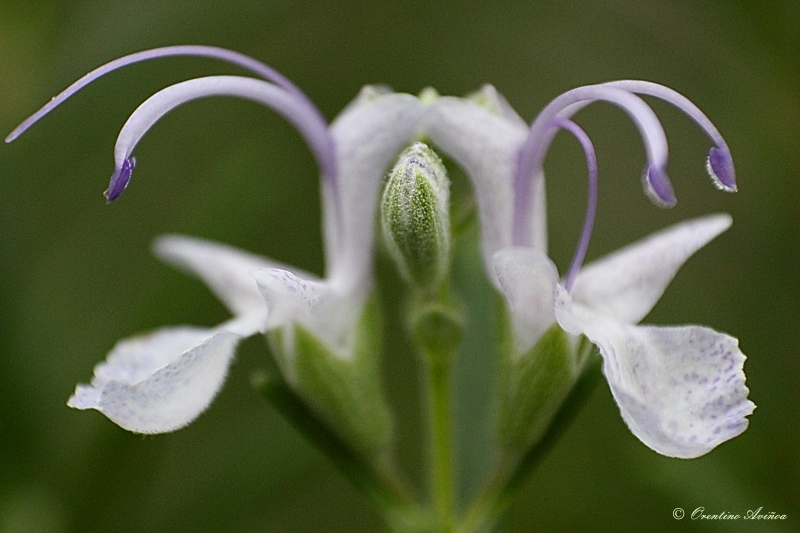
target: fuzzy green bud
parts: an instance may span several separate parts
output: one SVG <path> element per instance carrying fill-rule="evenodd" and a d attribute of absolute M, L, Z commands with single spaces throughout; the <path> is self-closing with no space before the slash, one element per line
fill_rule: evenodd
<path fill-rule="evenodd" d="M 434 289 L 443 281 L 449 268 L 450 254 L 449 182 L 442 160 L 424 143 L 416 143 L 402 152 L 387 182 L 381 204 L 381 218 L 383 235 L 388 250 L 404 279 L 411 284 L 423 290 Z"/>

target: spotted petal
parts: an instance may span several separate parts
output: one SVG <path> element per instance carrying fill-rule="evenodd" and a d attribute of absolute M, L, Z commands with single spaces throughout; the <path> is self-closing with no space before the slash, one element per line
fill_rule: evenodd
<path fill-rule="evenodd" d="M 91 386 L 79 385 L 67 405 L 80 409 L 96 409 L 123 428 L 138 433 L 151 434 L 169 432 L 187 425 L 206 409 L 222 385 L 237 344 L 241 337 L 229 331 L 186 327 L 163 328 L 148 335 L 121 340 L 111 352 L 106 361 L 96 365 Z"/>
<path fill-rule="evenodd" d="M 299 277 L 291 272 L 280 269 L 261 269 L 251 273 L 270 311 L 267 327 L 270 330 L 297 323 L 312 333 L 323 342 L 330 351 L 346 358 L 351 355 L 354 325 L 360 314 L 363 298 L 360 292 L 341 291 L 327 281 Z M 292 344 L 293 330 L 290 326 L 285 332 L 286 342 Z M 292 353 L 291 345 L 287 352 Z"/>
<path fill-rule="evenodd" d="M 582 333 L 598 346 L 604 359 L 603 370 L 623 418 L 633 433 L 650 448 L 666 456 L 685 458 L 694 458 L 707 453 L 719 444 L 740 434 L 747 428 L 748 422 L 746 418 L 756 407 L 749 401 L 743 368 L 745 357 L 739 349 L 737 339 L 702 326 L 658 327 L 629 325 L 609 319 L 572 302 L 568 293 L 559 286 L 555 312 L 559 324 L 572 334 Z"/>

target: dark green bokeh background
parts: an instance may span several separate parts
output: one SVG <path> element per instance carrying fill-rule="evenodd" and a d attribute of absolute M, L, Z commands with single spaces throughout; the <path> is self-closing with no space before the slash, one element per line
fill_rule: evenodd
<path fill-rule="evenodd" d="M 707 140 L 681 113 L 654 101 L 671 143 L 670 169 L 680 204 L 666 212 L 648 204 L 637 180 L 645 158 L 634 128 L 620 111 L 598 104 L 577 115 L 599 149 L 601 201 L 590 257 L 595 257 L 673 222 L 721 210 L 733 214 L 735 226 L 689 262 L 646 321 L 661 324 L 702 323 L 737 336 L 748 359 L 744 370 L 756 409 L 747 432 L 702 458 L 688 461 L 660 457 L 629 434 L 604 383 L 526 488 L 502 527 L 508 531 L 800 531 L 800 281 L 798 277 L 800 254 L 800 2 L 752 1 L 433 2 L 103 1 L 0 0 L 0 131 L 3 135 L 63 87 L 95 66 L 127 53 L 168 44 L 213 44 L 245 52 L 278 68 L 308 93 L 330 120 L 367 83 L 384 83 L 414 93 L 431 84 L 444 94 L 464 94 L 492 82 L 527 121 L 553 97 L 575 86 L 623 77 L 659 81 L 689 96 L 715 121 L 733 150 L 741 191 L 733 196 L 715 191 L 704 174 Z M 129 68 L 93 85 L 13 144 L 0 146 L 0 532 L 379 531 L 383 525 L 367 503 L 248 386 L 250 373 L 263 366 L 267 352 L 260 338 L 246 342 L 218 399 L 194 424 L 173 434 L 149 438 L 126 433 L 97 413 L 68 410 L 64 401 L 120 337 L 167 324 L 216 324 L 228 315 L 200 283 L 156 262 L 148 245 L 158 233 L 179 232 L 224 241 L 312 271 L 323 272 L 316 167 L 298 135 L 275 114 L 249 103 L 223 98 L 181 107 L 157 125 L 139 146 L 137 174 L 121 201 L 107 207 L 100 194 L 112 169 L 112 146 L 126 115 L 157 89 L 192 76 L 238 70 L 200 59 L 166 59 Z M 548 160 L 551 252 L 564 270 L 580 229 L 585 199 L 584 161 L 573 140 L 559 136 Z M 404 463 L 419 463 L 420 450 L 410 445 L 416 404 L 402 383 L 414 375 L 395 327 L 387 342 L 390 392 L 400 407 Z M 469 395 L 484 397 L 491 380 L 478 364 L 492 332 L 474 327 L 473 352 L 462 354 L 460 421 L 487 408 L 468 403 Z M 789 515 L 788 521 L 768 523 L 675 521 L 671 512 L 679 506 L 690 512 L 701 505 L 711 512 L 773 511 Z M 484 464 L 479 443 L 461 451 L 466 464 Z M 477 290 L 476 301 L 492 304 L 488 295 Z M 398 300 L 390 286 L 385 299 Z"/>

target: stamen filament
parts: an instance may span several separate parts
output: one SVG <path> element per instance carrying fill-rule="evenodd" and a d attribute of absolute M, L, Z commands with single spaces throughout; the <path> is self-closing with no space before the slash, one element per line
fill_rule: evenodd
<path fill-rule="evenodd" d="M 274 84 L 249 77 L 229 76 L 213 76 L 193 79 L 170 86 L 153 95 L 136 109 L 120 131 L 115 147 L 115 162 L 116 170 L 111 180 L 108 198 L 110 202 L 125 189 L 117 184 L 118 179 L 130 179 L 130 172 L 123 171 L 129 163 L 131 153 L 139 141 L 155 122 L 175 107 L 192 100 L 205 97 L 224 95 L 241 97 L 261 103 L 279 112 L 297 128 L 318 158 L 322 158 L 321 147 L 330 136 L 327 129 L 319 129 L 317 121 L 309 108 L 299 103 L 296 94 Z"/>
<path fill-rule="evenodd" d="M 557 117 L 550 121 L 550 127 L 555 129 L 559 128 L 564 129 L 573 135 L 580 143 L 585 152 L 588 174 L 588 190 L 586 214 L 580 239 L 565 279 L 564 286 L 566 290 L 570 291 L 586 255 L 595 219 L 598 196 L 598 170 L 595 150 L 589 137 L 577 124 L 567 119 Z"/>
<path fill-rule="evenodd" d="M 648 176 L 661 181 L 653 188 L 656 193 L 668 194 L 671 190 L 665 170 L 668 156 L 666 136 L 654 112 L 640 97 L 622 89 L 601 85 L 593 85 L 574 89 L 563 94 L 552 101 L 539 114 L 531 126 L 528 136 L 519 153 L 519 160 L 514 179 L 515 199 L 513 241 L 514 245 L 527 246 L 530 239 L 527 221 L 530 217 L 531 206 L 535 205 L 533 201 L 534 181 L 541 173 L 544 157 L 556 133 L 550 126 L 551 121 L 557 117 L 567 119 L 586 105 L 594 101 L 602 100 L 617 105 L 630 116 L 639 130 L 644 142 L 648 160 Z M 666 205 L 674 204 L 674 197 L 667 196 L 659 199 Z"/>
<path fill-rule="evenodd" d="M 12 142 L 39 120 L 81 89 L 104 75 L 120 68 L 140 62 L 163 57 L 184 56 L 206 57 L 221 60 L 244 68 L 284 89 L 297 98 L 296 102 L 307 108 L 307 115 L 310 129 L 310 123 L 315 122 L 314 128 L 327 132 L 327 122 L 320 111 L 300 89 L 276 70 L 257 60 L 238 52 L 211 46 L 181 45 L 152 49 L 128 55 L 105 64 L 91 71 L 72 84 L 14 129 L 5 139 L 6 144 Z M 317 142 L 311 145 L 324 177 L 331 182 L 335 195 L 337 176 L 336 154 L 333 139 L 328 135 L 315 135 Z"/>

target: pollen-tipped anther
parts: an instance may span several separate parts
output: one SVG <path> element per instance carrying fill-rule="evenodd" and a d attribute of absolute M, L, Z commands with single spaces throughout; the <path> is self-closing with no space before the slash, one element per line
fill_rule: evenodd
<path fill-rule="evenodd" d="M 527 221 L 530 217 L 530 211 L 533 204 L 533 181 L 541 178 L 544 159 L 555 134 L 554 130 L 549 128 L 550 121 L 555 118 L 568 119 L 578 111 L 590 103 L 597 101 L 605 101 L 615 105 L 627 113 L 637 127 L 644 142 L 649 167 L 662 169 L 666 167 L 668 156 L 668 150 L 666 136 L 656 115 L 646 102 L 630 91 L 608 84 L 601 84 L 581 87 L 569 91 L 552 100 L 539 114 L 530 127 L 527 139 L 520 149 L 518 163 L 514 178 L 515 198 L 513 240 L 516 245 L 527 245 L 529 238 Z M 660 205 L 670 205 L 675 203 L 670 184 L 659 183 L 659 177 L 654 175 L 654 199 Z M 646 175 L 645 181 L 650 182 Z"/>
<path fill-rule="evenodd" d="M 103 193 L 107 200 L 107 203 L 111 203 L 119 197 L 125 189 L 130 181 L 135 166 L 136 160 L 134 156 L 129 158 L 125 159 L 120 169 L 117 170 L 113 173 L 109 183 L 108 189 Z"/>
<path fill-rule="evenodd" d="M 634 93 L 652 96 L 663 100 L 675 106 L 693 120 L 708 136 L 715 145 L 709 152 L 707 163 L 707 169 L 715 185 L 721 190 L 734 193 L 737 189 L 731 153 L 723 137 L 708 117 L 692 102 L 684 96 L 670 88 L 651 82 L 636 80 L 620 80 L 604 84 L 606 85 L 630 91 Z"/>
<path fill-rule="evenodd" d="M 652 165 L 647 168 L 643 179 L 645 192 L 650 199 L 657 205 L 661 207 L 668 208 L 675 207 L 677 200 L 672 185 L 664 169 L 662 169 Z"/>
<path fill-rule="evenodd" d="M 728 192 L 735 192 L 737 189 L 735 174 L 732 158 L 729 151 L 725 148 L 712 147 L 709 151 L 707 162 L 707 169 L 715 185 L 721 190 Z"/>

